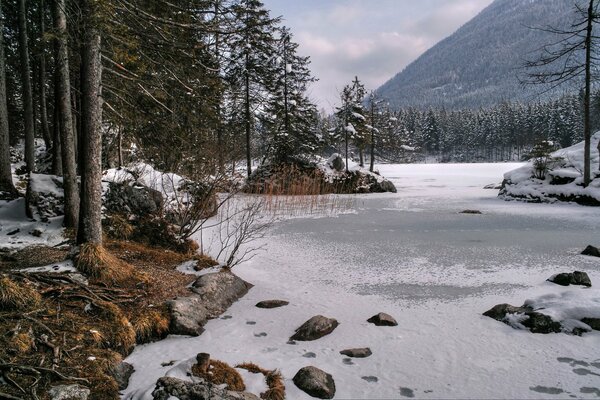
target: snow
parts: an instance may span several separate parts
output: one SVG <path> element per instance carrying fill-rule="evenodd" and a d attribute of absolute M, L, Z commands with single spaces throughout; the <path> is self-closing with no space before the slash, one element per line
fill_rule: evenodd
<path fill-rule="evenodd" d="M 137 369 L 123 395 L 123 399 L 150 399 L 156 378 L 170 373 L 187 380 L 185 372 L 199 351 L 232 365 L 249 361 L 269 369 L 280 369 L 284 378 L 288 399 L 311 399 L 290 380 L 300 368 L 311 364 L 333 375 L 337 390 L 335 398 L 400 398 L 412 392 L 416 398 L 528 398 L 553 397 L 547 393 L 559 393 L 561 397 L 596 398 L 600 382 L 599 332 L 586 333 L 581 337 L 561 333 L 544 335 L 518 330 L 480 314 L 499 303 L 522 305 L 525 301 L 546 314 L 567 321 L 598 310 L 600 260 L 578 254 L 588 244 L 598 245 L 600 215 L 595 208 L 568 204 L 537 204 L 502 201 L 495 191 L 482 188 L 523 164 L 378 165 L 379 170 L 397 186 L 398 193 L 347 196 L 354 199 L 354 213 L 319 219 L 299 218 L 279 221 L 264 240 L 266 250 L 233 271 L 255 285 L 248 294 L 229 309 L 223 317 L 207 322 L 206 332 L 196 338 L 172 336 L 161 342 L 138 346 L 126 360 Z M 316 314 L 336 318 L 341 325 L 329 335 L 314 342 L 286 343 L 297 327 Z M 553 274 L 577 269 L 589 273 L 593 288 L 563 287 L 545 281 Z M 347 364 L 339 351 L 348 348 L 369 346 L 374 355 Z M 399 323 L 398 327 L 377 327 L 365 321 L 378 312 L 389 312 Z M 256 302 L 268 299 L 289 300 L 289 306 L 268 310 L 255 308 Z M 459 214 L 463 209 L 478 209 L 483 215 Z M 172 367 L 161 367 L 161 362 L 177 360 Z M 510 321 L 517 327 L 523 320 L 517 315 Z M 361 379 L 370 375 L 379 378 L 375 383 Z M 259 389 L 251 385 L 249 389 L 258 395 Z M 316 358 L 303 357 L 311 351 Z"/>
<path fill-rule="evenodd" d="M 550 168 L 544 180 L 532 178 L 534 174 L 534 167 L 531 161 L 517 169 L 507 172 L 503 177 L 508 183 L 505 195 L 507 199 L 522 198 L 529 200 L 539 200 L 549 202 L 555 202 L 557 197 L 584 196 L 600 201 L 600 179 L 594 179 L 587 188 L 582 186 L 584 165 L 584 141 L 570 147 L 554 151 L 551 155 L 556 161 L 549 162 Z M 599 158 L 597 147 L 600 140 L 600 131 L 592 136 L 591 143 L 591 156 L 592 174 L 597 173 Z M 551 184 L 552 176 L 575 179 L 572 183 L 557 185 Z"/>
<path fill-rule="evenodd" d="M 44 266 L 38 267 L 25 268 L 20 270 L 21 272 L 32 273 L 40 273 L 44 272 L 53 273 L 78 272 L 74 265 L 72 260 L 65 260 L 65 261 Z"/>

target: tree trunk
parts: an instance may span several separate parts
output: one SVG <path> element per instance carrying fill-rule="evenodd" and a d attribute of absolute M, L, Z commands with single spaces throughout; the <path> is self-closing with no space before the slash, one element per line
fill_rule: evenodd
<path fill-rule="evenodd" d="M 52 131 L 52 143 L 53 141 L 52 149 L 53 153 L 52 160 L 52 173 L 59 176 L 63 175 L 62 160 L 61 132 L 60 125 L 59 98 L 60 99 L 59 91 L 60 79 L 58 59 L 59 50 L 58 41 L 58 37 L 54 42 L 53 50 L 55 55 L 54 72 L 54 91 L 53 95 L 54 99 L 53 120 Z M 54 17 L 54 10 L 53 15 Z"/>
<path fill-rule="evenodd" d="M 32 88 L 31 84 L 29 51 L 28 47 L 26 13 L 25 0 L 19 0 L 18 24 L 19 26 L 19 49 L 21 65 L 20 65 L 22 81 L 24 116 L 25 138 L 25 159 L 27 172 L 35 172 L 35 158 L 34 139 L 35 141 L 33 111 Z"/>
<path fill-rule="evenodd" d="M 96 21 L 97 17 L 94 0 L 80 0 L 84 17 L 84 42 L 82 58 L 82 106 L 81 113 L 82 135 L 82 149 L 84 154 L 82 168 L 81 202 L 77 240 L 78 244 L 88 243 L 98 245 L 102 245 L 101 206 L 101 199 L 102 191 L 101 184 L 102 174 L 101 155 L 102 145 L 101 141 L 102 103 L 102 87 L 101 83 L 102 67 L 100 55 L 101 43 L 101 37 Z"/>
<path fill-rule="evenodd" d="M 123 159 L 122 140 L 122 132 L 123 128 L 119 126 L 118 131 L 118 168 L 120 169 L 123 165 Z"/>
<path fill-rule="evenodd" d="M 76 165 L 74 133 L 73 129 L 71 103 L 71 93 L 67 36 L 67 25 L 64 0 L 54 0 L 54 24 L 57 35 L 55 45 L 56 52 L 55 56 L 56 62 L 56 91 L 55 106 L 58 110 L 59 120 L 60 138 L 65 206 L 64 207 L 64 227 L 77 229 L 78 225 L 79 209 L 79 196 Z"/>
<path fill-rule="evenodd" d="M 370 156 L 370 164 L 369 171 L 372 172 L 374 171 L 374 165 L 375 157 L 374 153 L 375 145 L 375 128 L 376 130 L 375 124 L 376 126 L 375 119 L 375 107 L 373 101 L 371 103 L 371 125 Z"/>
<path fill-rule="evenodd" d="M 249 178 L 252 172 L 251 157 L 251 127 L 250 114 L 251 116 L 250 107 L 250 90 L 249 73 L 246 69 L 245 82 L 245 122 L 246 144 L 246 152 L 247 170 L 247 174 Z M 246 59 L 248 59 L 248 55 L 246 55 Z M 246 64 L 248 67 L 248 60 Z"/>
<path fill-rule="evenodd" d="M 15 194 L 16 190 L 13 184 L 12 178 L 10 158 L 10 145 L 8 117 L 6 90 L 5 62 L 4 43 L 3 33 L 4 31 L 2 7 L 2 0 L 0 0 L 0 191 Z"/>
<path fill-rule="evenodd" d="M 47 108 L 46 79 L 46 69 L 45 46 L 45 7 L 44 0 L 40 0 L 40 44 L 39 67 L 39 90 L 40 114 L 42 135 L 47 149 L 48 151 L 52 146 L 52 137 L 51 137 L 48 123 Z"/>
<path fill-rule="evenodd" d="M 590 99 L 591 85 L 591 56 L 592 34 L 592 30 L 594 18 L 594 0 L 590 0 L 587 15 L 587 26 L 585 44 L 586 51 L 585 68 L 585 82 L 584 105 L 584 180 L 583 184 L 585 188 L 589 185 L 591 176 L 591 136 L 590 113 L 590 109 L 591 103 Z"/>

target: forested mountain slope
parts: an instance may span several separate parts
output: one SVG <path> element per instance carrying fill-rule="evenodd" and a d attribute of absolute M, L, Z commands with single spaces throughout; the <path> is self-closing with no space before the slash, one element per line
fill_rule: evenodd
<path fill-rule="evenodd" d="M 568 0 L 497 0 L 453 34 L 437 44 L 378 89 L 379 94 L 388 100 L 393 107 L 417 106 L 422 107 L 443 106 L 449 108 L 474 108 L 491 106 L 507 100 L 527 101 L 536 99 L 537 94 L 542 91 L 540 87 L 522 87 L 516 75 L 525 72 L 520 68 L 525 59 L 535 58 L 541 47 L 556 40 L 556 36 L 543 30 L 530 28 L 565 27 L 573 20 L 574 4 Z"/>

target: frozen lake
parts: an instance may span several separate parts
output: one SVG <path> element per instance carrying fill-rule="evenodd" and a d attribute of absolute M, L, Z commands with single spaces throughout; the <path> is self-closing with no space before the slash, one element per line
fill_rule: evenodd
<path fill-rule="evenodd" d="M 453 164 L 449 165 L 379 165 L 380 173 L 393 181 L 399 193 L 352 196 L 353 207 L 336 217 L 287 219 L 276 224 L 265 241 L 266 250 L 234 271 L 255 285 L 248 295 L 229 309 L 228 318 L 208 322 L 206 332 L 199 338 L 172 337 L 163 342 L 141 346 L 127 359 L 137 368 L 125 398 L 148 398 L 155 380 L 174 367 L 160 367 L 162 361 L 191 359 L 201 350 L 232 364 L 248 361 L 283 372 L 289 399 L 309 399 L 290 380 L 301 366 L 314 365 L 332 374 L 337 386 L 336 398 L 371 399 L 411 397 L 420 398 L 537 398 L 600 397 L 600 335 L 596 332 L 579 337 L 562 334 L 540 335 L 519 331 L 480 314 L 498 303 L 522 304 L 527 299 L 549 294 L 568 296 L 582 288 L 561 288 L 544 281 L 554 273 L 587 270 L 594 284 L 600 285 L 600 261 L 577 255 L 588 244 L 599 245 L 600 212 L 596 209 L 573 205 L 528 204 L 498 200 L 496 190 L 485 190 L 483 186 L 502 181 L 502 174 L 520 164 Z M 296 328 L 316 313 L 337 319 L 341 325 L 330 335 L 315 342 L 285 344 Z M 381 311 L 394 315 L 400 326 L 381 329 L 365 322 L 367 318 Z M 339 352 L 345 348 L 370 346 L 374 355 L 365 359 L 353 359 L 350 365 Z M 272 298 L 288 299 L 291 305 L 271 311 L 254 308 L 255 302 Z M 595 287 L 585 293 L 600 303 L 600 294 Z M 479 209 L 483 215 L 459 214 L 464 209 Z M 250 389 L 260 390 L 260 383 L 250 384 Z M 377 377 L 377 382 L 369 382 L 362 377 Z M 177 367 L 169 373 L 180 377 Z"/>

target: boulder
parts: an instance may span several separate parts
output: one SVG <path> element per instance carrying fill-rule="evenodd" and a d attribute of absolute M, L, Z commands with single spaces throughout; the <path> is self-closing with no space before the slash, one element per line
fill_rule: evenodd
<path fill-rule="evenodd" d="M 25 198 L 26 212 L 27 217 L 33 219 L 38 219 L 45 222 L 54 217 L 60 216 L 64 214 L 64 192 L 62 188 L 62 177 L 57 176 L 31 173 L 30 178 L 27 185 Z"/>
<path fill-rule="evenodd" d="M 288 301 L 280 300 L 264 300 L 256 304 L 256 307 L 260 308 L 269 309 L 281 307 L 288 305 L 289 303 Z"/>
<path fill-rule="evenodd" d="M 89 388 L 76 384 L 72 384 L 68 385 L 60 385 L 49 388 L 48 394 L 51 400 L 87 400 L 91 392 Z"/>
<path fill-rule="evenodd" d="M 583 251 L 581 254 L 595 257 L 600 257 L 600 249 L 590 245 L 588 245 Z"/>
<path fill-rule="evenodd" d="M 116 183 L 111 181 L 108 185 L 108 190 L 105 195 L 104 205 L 108 214 L 120 214 L 137 217 L 137 218 L 155 214 L 163 208 L 163 196 L 161 192 L 138 183 L 132 184 L 130 182 Z"/>
<path fill-rule="evenodd" d="M 591 287 L 592 285 L 591 281 L 587 273 L 580 271 L 575 271 L 572 273 L 560 273 L 549 278 L 548 281 L 562 286 L 577 285 Z"/>
<path fill-rule="evenodd" d="M 600 330 L 600 318 L 583 318 L 581 321 L 589 326 L 594 330 Z"/>
<path fill-rule="evenodd" d="M 119 390 L 125 390 L 129 384 L 129 380 L 134 371 L 134 367 L 130 364 L 126 362 L 121 362 L 114 367 L 113 367 L 112 371 L 112 375 L 115 379 L 118 385 Z"/>
<path fill-rule="evenodd" d="M 530 308 L 525 306 L 521 307 L 517 307 L 507 304 L 499 304 L 482 314 L 483 315 L 505 323 L 511 326 L 515 327 L 512 321 L 506 316 L 511 315 L 523 314 L 524 318 L 520 319 L 519 323 L 533 333 L 540 333 L 544 334 L 561 332 L 562 328 L 560 323 L 553 320 L 550 316 L 537 312 Z"/>
<path fill-rule="evenodd" d="M 293 381 L 296 386 L 303 391 L 313 397 L 323 399 L 333 399 L 336 390 L 335 383 L 331 375 L 313 366 L 308 366 L 299 370 L 293 378 Z"/>
<path fill-rule="evenodd" d="M 467 209 L 460 212 L 462 214 L 468 214 L 481 215 L 482 213 L 482 212 L 478 210 Z"/>
<path fill-rule="evenodd" d="M 389 314 L 383 313 L 377 313 L 379 314 L 373 316 L 367 320 L 367 322 L 375 324 L 377 326 L 397 326 L 398 324 L 396 320 L 391 316 Z"/>
<path fill-rule="evenodd" d="M 333 153 L 327 161 L 327 166 L 328 166 L 334 170 L 340 172 L 345 169 L 345 163 L 343 159 L 340 154 L 336 153 Z"/>
<path fill-rule="evenodd" d="M 339 324 L 337 320 L 320 315 L 316 315 L 307 321 L 295 330 L 295 334 L 290 337 L 290 341 L 309 341 L 316 340 L 331 333 Z"/>
<path fill-rule="evenodd" d="M 200 335 L 204 330 L 203 326 L 209 318 L 209 313 L 204 305 L 204 301 L 198 296 L 190 296 L 188 297 L 180 297 L 166 302 L 167 307 L 170 315 L 170 326 L 169 333 L 174 334 L 196 336 Z"/>
<path fill-rule="evenodd" d="M 227 310 L 233 303 L 246 294 L 252 285 L 244 281 L 230 272 L 224 271 L 204 275 L 198 278 L 192 285 L 192 292 L 190 296 L 177 298 L 166 303 L 170 313 L 170 333 L 195 336 L 199 335 L 204 331 L 203 326 L 209 319 L 216 318 Z"/>
<path fill-rule="evenodd" d="M 348 349 L 340 351 L 340 354 L 355 358 L 364 358 L 368 357 L 372 355 L 370 348 L 354 348 L 352 349 Z"/>
<path fill-rule="evenodd" d="M 192 291 L 200 297 L 209 313 L 209 318 L 214 318 L 223 313 L 236 301 L 245 295 L 253 285 L 243 280 L 232 273 L 227 271 L 221 271 L 200 276 L 192 285 Z"/>
<path fill-rule="evenodd" d="M 222 388 L 218 385 L 215 385 L 201 378 L 196 378 L 194 382 L 190 382 L 171 377 L 161 377 L 157 382 L 154 391 L 152 392 L 153 400 L 169 400 L 173 398 L 181 400 L 259 400 L 259 398 L 251 393 L 230 391 Z"/>

